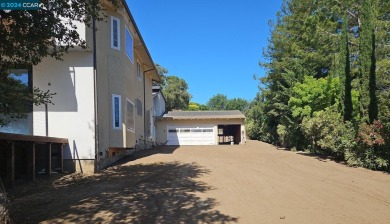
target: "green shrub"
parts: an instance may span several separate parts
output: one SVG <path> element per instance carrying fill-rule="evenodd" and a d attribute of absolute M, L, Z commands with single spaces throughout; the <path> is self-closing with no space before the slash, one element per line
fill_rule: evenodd
<path fill-rule="evenodd" d="M 260 103 L 259 103 L 252 105 L 252 106 L 246 113 L 246 117 L 247 117 L 245 125 L 246 132 L 248 137 L 253 140 L 258 140 L 270 143 L 274 142 L 272 140 L 271 132 L 269 131 L 265 121 L 266 117 L 266 116 L 263 111 L 263 105 Z"/>
<path fill-rule="evenodd" d="M 278 135 L 278 145 L 286 148 L 290 149 L 294 148 L 294 150 L 299 151 L 304 149 L 305 145 L 305 140 L 298 123 L 292 119 L 288 119 L 286 116 L 282 121 L 283 123 L 278 125 L 276 131 Z"/>
<path fill-rule="evenodd" d="M 314 114 L 313 118 L 305 117 L 302 122 L 301 128 L 305 136 L 310 142 L 310 150 L 315 153 L 318 153 L 332 156 L 338 159 L 344 159 L 344 155 L 345 151 L 355 147 L 354 137 L 355 133 L 354 129 L 351 123 L 344 123 L 341 115 L 332 108 L 328 108 L 323 111 L 320 111 Z"/>
<path fill-rule="evenodd" d="M 350 150 L 346 151 L 345 157 L 348 164 L 352 166 L 360 166 L 376 170 L 385 170 L 389 168 L 389 152 L 388 145 L 385 144 L 385 138 L 381 135 L 383 135 L 384 128 L 383 124 L 379 121 L 375 121 L 371 124 L 363 123 L 360 125 L 356 140 L 356 146 Z"/>
<path fill-rule="evenodd" d="M 288 134 L 285 126 L 281 124 L 280 123 L 277 127 L 277 133 L 279 138 L 280 146 L 285 147 L 287 147 L 287 134 Z"/>
<path fill-rule="evenodd" d="M 259 137 L 260 137 L 262 133 L 261 132 L 261 126 L 257 125 L 256 125 L 255 121 L 251 120 L 247 120 L 245 125 L 246 133 L 249 138 L 253 140 L 260 140 Z"/>

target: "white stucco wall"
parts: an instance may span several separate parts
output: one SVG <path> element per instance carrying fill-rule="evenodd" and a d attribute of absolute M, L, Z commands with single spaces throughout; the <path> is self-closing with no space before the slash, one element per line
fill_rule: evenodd
<path fill-rule="evenodd" d="M 92 38 L 89 36 L 91 33 L 91 28 L 88 28 L 85 23 L 82 23 L 78 21 L 74 20 L 69 20 L 70 19 L 66 18 L 60 16 L 61 22 L 62 24 L 70 30 L 74 30 L 78 33 L 80 40 L 85 41 L 86 41 L 87 47 L 90 47 L 92 50 L 92 40 L 89 40 Z M 81 49 L 81 47 L 75 46 L 74 48 L 70 48 L 69 51 L 80 51 Z M 64 45 L 66 44 L 62 42 L 58 42 L 58 40 L 57 39 L 57 44 L 60 45 Z M 72 25 L 72 26 L 69 24 L 70 22 L 71 21 Z M 74 26 L 75 26 L 75 28 L 71 27 Z"/>
<path fill-rule="evenodd" d="M 48 57 L 38 65 L 33 68 L 33 85 L 43 90 L 49 90 L 57 94 L 52 99 L 54 105 L 48 104 L 48 133 L 50 137 L 56 137 L 67 138 L 69 141 L 69 148 L 64 153 L 65 159 L 95 159 L 95 153 L 94 103 L 93 62 L 92 52 L 72 52 L 63 56 L 63 61 L 57 61 Z M 45 106 L 34 106 L 33 117 L 33 135 L 46 135 Z"/>

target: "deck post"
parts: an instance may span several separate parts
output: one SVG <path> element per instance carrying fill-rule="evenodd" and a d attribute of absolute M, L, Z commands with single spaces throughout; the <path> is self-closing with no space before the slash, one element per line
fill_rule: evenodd
<path fill-rule="evenodd" d="M 64 160 L 63 156 L 64 158 L 63 154 L 64 148 L 64 144 L 61 144 L 60 153 L 60 158 L 61 172 L 62 174 L 64 171 Z"/>
<path fill-rule="evenodd" d="M 51 153 L 52 145 L 50 142 L 48 145 L 47 143 L 47 148 L 46 161 L 47 159 L 46 164 L 46 174 L 51 175 Z"/>
<path fill-rule="evenodd" d="M 36 157 L 35 153 L 36 149 L 36 144 L 34 143 L 32 143 L 32 149 L 28 151 L 28 175 L 30 180 L 35 180 L 36 174 L 35 161 L 36 163 Z"/>
<path fill-rule="evenodd" d="M 7 155 L 7 182 L 9 186 L 13 187 L 15 182 L 15 142 L 12 141 L 11 143 L 11 147 L 8 152 Z"/>

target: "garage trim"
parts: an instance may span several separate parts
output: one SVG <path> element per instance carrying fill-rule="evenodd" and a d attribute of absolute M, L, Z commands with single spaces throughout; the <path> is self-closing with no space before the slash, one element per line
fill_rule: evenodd
<path fill-rule="evenodd" d="M 240 111 L 236 110 L 237 111 L 171 111 L 161 117 L 156 118 L 157 122 L 156 124 L 157 130 L 157 141 L 162 144 L 175 145 L 207 145 L 230 144 L 243 144 L 246 142 L 245 131 L 245 116 Z"/>

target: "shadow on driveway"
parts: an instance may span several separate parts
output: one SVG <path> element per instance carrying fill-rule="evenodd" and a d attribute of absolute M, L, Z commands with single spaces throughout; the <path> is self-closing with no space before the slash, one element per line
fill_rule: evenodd
<path fill-rule="evenodd" d="M 213 190 L 213 188 L 205 183 L 196 179 L 211 172 L 195 163 L 187 164 L 176 162 L 160 163 L 135 165 L 125 164 L 114 166 L 94 175 L 88 176 L 77 174 L 53 177 L 16 188 L 12 193 L 13 209 L 13 216 L 15 223 L 36 223 L 40 222 L 55 223 L 165 223 L 229 223 L 238 222 L 237 218 L 223 214 L 214 208 L 217 204 L 216 200 L 212 198 L 203 199 L 195 194 Z"/>
<path fill-rule="evenodd" d="M 108 169 L 107 168 L 119 165 L 132 161 L 150 156 L 157 154 L 173 154 L 175 150 L 179 148 L 179 146 L 158 146 L 150 149 L 146 149 L 134 152 L 132 155 L 127 155 L 102 170 Z"/>

